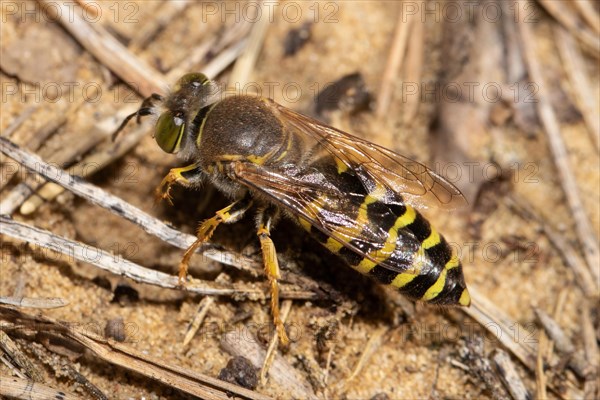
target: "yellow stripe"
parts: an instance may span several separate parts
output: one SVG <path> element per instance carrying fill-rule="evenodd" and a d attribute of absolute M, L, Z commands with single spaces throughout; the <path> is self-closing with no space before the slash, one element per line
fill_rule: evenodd
<path fill-rule="evenodd" d="M 287 155 L 288 151 L 289 150 L 286 150 L 282 152 L 282 154 L 276 159 L 272 161 L 277 162 L 284 158 Z"/>
<path fill-rule="evenodd" d="M 321 243 L 329 250 L 334 253 L 338 253 L 339 251 L 343 246 L 344 245 L 337 240 L 336 240 L 331 237 L 329 237 L 326 243 Z M 302 217 L 298 217 L 298 221 L 299 223 L 305 230 L 310 232 L 312 226 L 309 221 Z M 308 206 L 310 207 L 314 207 L 314 204 L 310 203 L 312 204 Z"/>
<path fill-rule="evenodd" d="M 399 230 L 406 226 L 406 212 L 405 214 L 397 218 L 394 225 L 388 232 L 388 237 L 383 247 L 377 252 L 383 256 L 389 257 L 392 254 L 396 247 L 399 234 L 398 235 Z M 413 213 L 414 213 L 414 209 L 410 208 Z M 409 212 L 407 206 L 407 212 Z"/>
<path fill-rule="evenodd" d="M 384 199 L 387 191 L 386 187 L 378 184 L 373 191 L 368 194 L 365 199 L 365 203 L 370 204 L 374 203 L 383 199 Z"/>
<path fill-rule="evenodd" d="M 412 266 L 411 270 L 403 273 L 398 274 L 390 284 L 392 286 L 397 288 L 401 288 L 405 286 L 412 281 L 419 275 L 423 265 L 425 261 L 425 255 L 424 251 L 422 247 L 420 247 L 415 254 L 413 259 Z"/>
<path fill-rule="evenodd" d="M 398 232 L 404 222 L 401 217 L 399 217 L 392 228 L 388 231 L 388 235 L 386 241 L 381 249 L 376 250 L 369 252 L 367 258 L 363 259 L 360 264 L 355 267 L 358 270 L 363 273 L 367 273 L 379 263 L 386 261 L 393 253 L 397 246 Z"/>
<path fill-rule="evenodd" d="M 471 300 L 470 295 L 467 289 L 465 288 L 462 293 L 459 299 L 458 303 L 463 306 L 468 306 L 471 304 Z"/>
<path fill-rule="evenodd" d="M 363 258 L 361 262 L 358 265 L 352 266 L 354 269 L 363 274 L 366 274 L 376 266 L 378 264 L 367 258 Z"/>
<path fill-rule="evenodd" d="M 442 291 L 445 285 L 446 281 L 447 269 L 443 269 L 440 275 L 437 280 L 425 293 L 422 297 L 422 300 L 427 301 L 431 300 L 437 297 Z"/>
<path fill-rule="evenodd" d="M 417 277 L 417 274 L 409 273 L 399 273 L 395 278 L 390 284 L 390 285 L 395 287 L 397 288 L 401 288 L 408 284 L 409 283 Z"/>
<path fill-rule="evenodd" d="M 198 148 L 201 148 L 201 140 L 203 132 L 204 127 L 208 117 L 216 105 L 220 103 L 220 101 L 217 101 L 217 102 L 210 106 L 209 110 L 207 112 L 204 117 L 200 126 L 198 135 L 196 139 L 196 144 Z"/>
<path fill-rule="evenodd" d="M 243 156 L 234 154 L 223 154 L 218 157 L 219 161 L 235 161 L 240 160 L 244 157 Z"/>
<path fill-rule="evenodd" d="M 325 244 L 325 247 L 330 251 L 334 253 L 338 253 L 339 251 L 343 246 L 343 244 L 339 242 L 341 241 L 336 240 L 331 237 L 330 236 Z"/>
<path fill-rule="evenodd" d="M 445 269 L 449 270 L 450 269 L 455 268 L 460 266 L 460 262 L 457 256 L 453 254 L 451 258 L 445 265 Z"/>
<path fill-rule="evenodd" d="M 318 214 L 323 208 L 323 204 L 325 204 L 327 200 L 327 196 L 323 195 L 305 206 L 303 213 L 313 220 L 318 220 Z M 334 253 L 338 253 L 346 242 L 353 238 L 345 234 L 338 234 L 335 240 L 333 237 L 329 237 L 326 243 L 322 243 L 327 249 Z M 310 231 L 312 224 L 305 218 L 299 216 L 298 220 L 300 224 L 305 230 Z"/>
<path fill-rule="evenodd" d="M 430 227 L 431 231 L 430 235 L 422 242 L 422 246 L 426 249 L 432 248 L 433 247 L 440 243 L 441 239 L 439 233 L 432 227 Z"/>
<path fill-rule="evenodd" d="M 368 205 L 372 204 L 383 199 L 386 195 L 387 189 L 381 185 L 377 185 L 373 191 L 366 196 L 359 208 L 359 211 L 354 225 L 350 228 L 339 228 L 333 233 L 337 237 L 342 236 L 342 239 L 347 243 L 354 238 L 359 237 L 364 225 L 368 224 Z M 354 269 L 361 273 L 366 274 L 378 264 L 368 258 L 364 258 L 358 265 L 352 266 Z M 383 250 L 377 250 L 370 252 L 368 257 L 377 258 L 373 255 Z"/>
<path fill-rule="evenodd" d="M 248 161 L 257 165 L 264 165 L 266 161 L 270 159 L 275 151 L 270 151 L 262 156 L 252 155 L 250 155 L 246 157 Z"/>
<path fill-rule="evenodd" d="M 302 211 L 306 215 L 310 218 L 313 219 L 317 219 L 318 214 L 321 209 L 323 208 L 322 206 L 326 201 L 326 197 L 327 196 L 323 195 L 321 196 L 315 200 L 307 204 Z"/>
<path fill-rule="evenodd" d="M 312 226 L 309 221 L 304 218 L 300 217 L 298 219 L 299 224 L 307 231 L 310 231 Z"/>
<path fill-rule="evenodd" d="M 288 153 L 290 149 L 292 144 L 291 135 L 288 135 L 287 138 L 287 144 L 286 148 L 279 157 L 276 157 L 278 158 L 272 161 L 276 162 L 282 160 Z"/>
<path fill-rule="evenodd" d="M 409 225 L 414 221 L 416 217 L 416 214 L 415 209 L 407 205 L 405 213 L 400 217 L 397 219 L 396 224 L 399 228 L 398 229 L 404 228 L 405 227 Z"/>
<path fill-rule="evenodd" d="M 434 299 L 442 292 L 446 283 L 447 273 L 450 269 L 456 268 L 460 266 L 460 262 L 457 256 L 453 254 L 450 260 L 445 265 L 440 275 L 436 281 L 426 292 L 422 297 L 422 300 L 427 301 Z M 434 241 L 431 237 L 437 237 L 437 241 L 439 244 L 439 235 L 432 227 L 432 231 L 429 237 L 424 241 L 420 250 L 429 248 L 434 246 L 430 246 Z M 459 300 L 459 304 L 467 306 L 470 304 L 470 297 L 468 292 L 465 288 Z"/>
<path fill-rule="evenodd" d="M 422 300 L 427 301 L 434 299 L 442 292 L 446 283 L 447 274 L 448 270 L 458 267 L 460 263 L 457 257 L 453 254 L 450 260 L 445 265 L 436 282 L 431 286 L 429 288 L 422 297 Z M 415 266 L 418 262 L 420 256 L 422 261 L 424 261 L 425 254 L 425 250 L 435 246 L 441 241 L 440 237 L 436 230 L 431 226 L 431 234 L 423 242 L 417 253 L 413 262 Z M 417 267 L 420 271 L 420 266 Z"/>
<path fill-rule="evenodd" d="M 359 207 L 357 217 L 352 226 L 348 227 L 341 226 L 331 232 L 332 236 L 339 241 L 346 244 L 350 242 L 353 239 L 360 237 L 363 227 L 369 222 L 368 217 L 368 206 L 384 198 L 387 189 L 384 186 L 378 185 L 375 189 L 364 198 L 363 202 Z"/>
<path fill-rule="evenodd" d="M 365 275 L 377 265 L 382 263 L 389 259 L 395 250 L 397 245 L 398 234 L 399 230 L 413 222 L 416 217 L 416 212 L 412 207 L 406 206 L 406 210 L 404 214 L 396 219 L 394 226 L 388 231 L 388 235 L 386 241 L 381 249 L 375 250 L 368 253 L 366 258 L 365 258 L 357 265 L 352 267 Z M 415 268 L 414 272 L 399 274 L 404 275 L 412 276 L 408 282 L 406 277 L 402 278 L 396 277 L 400 283 L 404 285 L 418 275 L 420 269 L 420 265 L 419 268 Z M 382 199 L 386 192 L 384 186 L 382 192 L 379 187 L 375 191 L 380 199 Z"/>
<path fill-rule="evenodd" d="M 383 199 L 387 192 L 386 186 L 377 185 L 373 191 L 366 196 L 358 209 L 358 213 L 354 222 L 351 227 L 339 227 L 331 232 L 331 236 L 324 245 L 329 250 L 334 253 L 338 253 L 344 245 L 349 243 L 353 239 L 360 237 L 363 227 L 369 222 L 368 217 L 368 206 Z M 388 236 L 384 245 L 381 249 L 373 251 L 357 265 L 352 267 L 365 275 L 379 263 L 388 259 L 395 249 L 398 235 L 398 230 L 415 220 L 416 214 L 413 208 L 407 206 L 407 210 L 402 217 L 397 218 L 395 225 L 390 230 Z M 317 219 L 317 214 L 323 209 L 322 205 L 326 203 L 326 196 L 321 196 L 316 200 L 308 204 L 304 209 L 304 213 L 313 219 Z M 299 217 L 298 221 L 306 230 L 310 230 L 310 224 L 306 219 Z M 342 162 L 336 158 L 336 163 Z"/>
<path fill-rule="evenodd" d="M 334 156 L 334 159 L 337 166 L 337 170 L 338 174 L 341 174 L 345 172 L 349 169 L 348 165 L 342 160 L 336 156 Z"/>

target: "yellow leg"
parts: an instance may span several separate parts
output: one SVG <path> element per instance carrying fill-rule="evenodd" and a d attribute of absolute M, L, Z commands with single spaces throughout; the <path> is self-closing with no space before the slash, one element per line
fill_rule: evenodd
<path fill-rule="evenodd" d="M 186 280 L 189 263 L 192 256 L 199 247 L 210 239 L 218 225 L 222 223 L 233 223 L 241 219 L 244 214 L 252 205 L 251 197 L 247 196 L 216 212 L 214 217 L 204 221 L 198 228 L 196 241 L 189 246 L 184 255 L 179 265 L 179 270 L 178 274 L 179 278 L 179 284 L 183 286 Z"/>
<path fill-rule="evenodd" d="M 260 241 L 265 271 L 270 284 L 271 298 L 271 308 L 274 324 L 282 344 L 286 346 L 289 342 L 283 323 L 281 320 L 279 306 L 279 290 L 278 281 L 281 277 L 275 247 L 270 237 L 270 230 L 275 211 L 272 209 L 267 209 L 261 216 L 257 234 Z"/>
<path fill-rule="evenodd" d="M 193 164 L 184 167 L 171 169 L 167 175 L 163 179 L 160 185 L 156 188 L 155 193 L 155 198 L 156 204 L 162 200 L 167 200 L 173 206 L 172 199 L 170 193 L 172 185 L 176 183 L 186 186 L 191 182 L 181 174 L 186 173 L 192 172 L 197 169 L 196 174 L 200 173 L 200 168 L 197 164 Z"/>

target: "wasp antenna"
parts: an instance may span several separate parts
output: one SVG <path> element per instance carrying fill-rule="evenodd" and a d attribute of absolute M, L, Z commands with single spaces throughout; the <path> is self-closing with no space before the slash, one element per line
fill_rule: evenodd
<path fill-rule="evenodd" d="M 125 127 L 128 123 L 134 116 L 138 115 L 140 110 L 137 111 L 127 116 L 120 125 L 117 130 L 113 133 L 112 137 L 112 141 L 115 142 L 119 134 Z"/>
<path fill-rule="evenodd" d="M 152 114 L 152 108 L 150 107 L 144 107 L 131 114 L 126 117 L 118 128 L 113 134 L 112 137 L 112 141 L 115 142 L 119 134 L 125 127 L 131 119 L 135 116 L 137 116 L 137 123 L 140 123 L 140 118 L 144 116 L 146 116 Z"/>
<path fill-rule="evenodd" d="M 145 116 L 150 115 L 153 113 L 153 107 L 141 107 L 137 112 L 137 117 L 136 122 L 139 124 L 141 121 L 141 117 Z"/>
<path fill-rule="evenodd" d="M 144 99 L 140 107 L 140 109 L 146 108 L 150 108 L 155 104 L 152 104 L 156 101 L 158 102 L 162 102 L 164 101 L 164 97 L 156 93 L 153 93 L 148 97 Z"/>
<path fill-rule="evenodd" d="M 146 116 L 152 114 L 152 112 L 154 105 L 153 103 L 156 101 L 160 102 L 164 101 L 164 97 L 156 93 L 153 93 L 148 97 L 144 99 L 139 109 L 135 112 L 127 116 L 123 121 L 116 131 L 112 134 L 112 141 L 115 142 L 119 134 L 133 117 L 137 116 L 136 122 L 140 124 L 141 117 Z"/>
<path fill-rule="evenodd" d="M 152 93 L 154 94 L 151 94 L 150 98 L 157 101 L 164 101 L 164 97 L 161 95 L 156 93 Z"/>

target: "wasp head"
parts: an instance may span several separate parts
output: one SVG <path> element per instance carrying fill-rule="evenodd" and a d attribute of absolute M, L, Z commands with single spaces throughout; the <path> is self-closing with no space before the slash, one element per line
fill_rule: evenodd
<path fill-rule="evenodd" d="M 197 132 L 197 128 L 194 123 L 194 119 L 201 109 L 217 101 L 218 89 L 216 84 L 201 73 L 188 73 L 180 78 L 176 83 L 171 93 L 166 98 L 158 94 L 153 94 L 144 100 L 137 111 L 126 118 L 113 136 L 113 141 L 132 118 L 137 116 L 138 124 L 143 116 L 152 115 L 157 116 L 153 137 L 161 149 L 168 153 L 177 153 L 186 148 L 188 144 L 194 141 L 186 140 Z"/>

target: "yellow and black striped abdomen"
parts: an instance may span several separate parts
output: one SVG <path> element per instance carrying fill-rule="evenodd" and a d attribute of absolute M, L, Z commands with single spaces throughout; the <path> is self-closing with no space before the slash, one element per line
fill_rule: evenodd
<path fill-rule="evenodd" d="M 335 185 L 343 195 L 337 199 L 325 194 L 311 203 L 304 211 L 308 219 L 299 218 L 300 224 L 314 237 L 331 251 L 341 257 L 356 270 L 371 277 L 384 284 L 395 287 L 410 298 L 438 304 L 469 306 L 470 299 L 465 283 L 460 262 L 443 236 L 414 208 L 404 204 L 401 198 L 375 183 L 366 186 L 352 171 L 337 171 L 326 175 L 327 182 Z M 319 171 L 326 171 L 325 166 L 319 165 Z"/>

